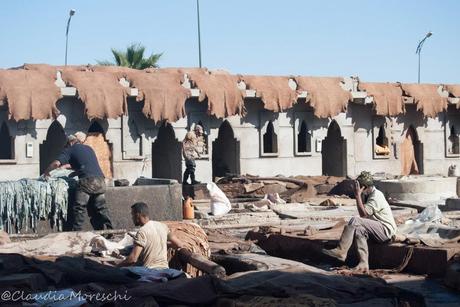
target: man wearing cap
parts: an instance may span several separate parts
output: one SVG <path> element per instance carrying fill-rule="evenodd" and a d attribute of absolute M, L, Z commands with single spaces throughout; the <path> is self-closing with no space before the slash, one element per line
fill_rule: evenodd
<path fill-rule="evenodd" d="M 197 124 L 196 126 L 195 124 L 194 130 L 196 137 L 196 147 L 201 156 L 205 155 L 207 154 L 207 150 L 206 141 L 205 141 L 203 128 L 201 125 Z"/>
<path fill-rule="evenodd" d="M 74 135 L 69 135 L 67 145 L 56 160 L 52 162 L 44 173 L 45 177 L 48 177 L 51 171 L 64 165 L 69 164 L 79 178 L 78 184 L 75 197 L 75 202 L 72 207 L 73 218 L 72 225 L 72 230 L 77 231 L 81 231 L 84 221 L 86 208 L 90 217 L 90 222 L 95 230 L 111 229 L 113 228 L 109 217 L 104 194 L 106 189 L 105 179 L 96 157 L 94 150 L 88 146 L 81 143 L 86 139 L 86 135 L 82 132 L 78 132 Z"/>
<path fill-rule="evenodd" d="M 368 257 L 368 247 L 367 240 L 370 239 L 378 243 L 384 243 L 390 241 L 393 235 L 395 235 L 397 229 L 391 209 L 382 192 L 375 188 L 372 175 L 368 172 L 363 171 L 356 180 L 354 190 L 359 217 L 353 217 L 345 227 L 341 236 L 339 244 L 335 249 L 329 250 L 323 249 L 323 253 L 327 255 L 343 261 L 347 258 L 347 253 L 355 239 L 359 258 L 359 263 L 354 269 L 366 272 L 369 270 Z M 367 196 L 367 201 L 363 204 L 361 196 L 363 194 Z"/>

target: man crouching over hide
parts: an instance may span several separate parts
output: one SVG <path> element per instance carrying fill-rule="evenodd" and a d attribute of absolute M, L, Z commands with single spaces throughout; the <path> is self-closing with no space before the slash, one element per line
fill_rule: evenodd
<path fill-rule="evenodd" d="M 150 220 L 149 215 L 149 208 L 145 203 L 139 202 L 131 206 L 131 211 L 133 222 L 135 226 L 141 226 L 139 230 L 134 237 L 134 244 L 133 249 L 128 257 L 117 265 L 121 267 L 137 265 L 153 269 L 160 269 L 169 268 L 168 263 L 167 244 L 169 240 L 174 248 L 181 248 L 182 246 L 181 242 L 171 233 L 167 225 L 160 222 Z"/>
<path fill-rule="evenodd" d="M 367 240 L 371 239 L 379 243 L 389 242 L 396 231 L 396 226 L 391 209 L 382 192 L 375 188 L 372 175 L 365 171 L 360 174 L 355 182 L 354 192 L 360 217 L 353 217 L 345 227 L 341 236 L 339 244 L 337 248 L 330 250 L 323 249 L 323 253 L 340 260 L 345 261 L 348 251 L 355 240 L 359 257 L 359 264 L 353 269 L 359 271 L 368 272 L 369 268 L 368 259 L 368 247 Z M 360 194 L 367 195 L 367 200 L 364 205 Z"/>
<path fill-rule="evenodd" d="M 49 177 L 49 173 L 53 170 L 68 165 L 74 170 L 74 174 L 79 177 L 78 185 L 75 196 L 75 202 L 72 206 L 73 219 L 72 224 L 72 230 L 81 232 L 85 217 L 85 211 L 87 210 L 90 217 L 90 222 L 95 230 L 113 229 L 108 213 L 104 194 L 106 189 L 105 179 L 94 151 L 90 146 L 82 144 L 87 136 L 82 132 L 78 132 L 74 135 L 69 135 L 66 146 L 56 160 L 51 163 L 44 173 L 44 177 Z"/>

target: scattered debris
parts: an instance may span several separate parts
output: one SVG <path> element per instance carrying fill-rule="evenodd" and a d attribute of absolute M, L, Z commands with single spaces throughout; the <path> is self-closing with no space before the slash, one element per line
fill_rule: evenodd
<path fill-rule="evenodd" d="M 460 251 L 460 230 L 455 224 L 460 216 L 455 210 L 442 212 L 435 205 L 418 214 L 416 208 L 392 206 L 392 211 L 401 231 L 387 244 L 369 244 L 369 260 L 371 269 L 368 275 L 358 275 L 347 267 L 333 268 L 320 252 L 323 247 L 332 247 L 339 238 L 343 228 L 350 218 L 357 215 L 356 201 L 349 196 L 351 180 L 339 177 L 320 176 L 287 178 L 282 176 L 260 177 L 248 175 L 222 178 L 219 184 L 197 185 L 194 189 L 198 198 L 193 201 L 195 219 L 184 222 L 166 222 L 186 248 L 178 251 L 168 250 L 169 266 L 186 272 L 190 278 L 172 276 L 166 277 L 168 272 L 150 272 L 134 269 L 128 273 L 112 266 L 129 253 L 133 241 L 128 230 L 112 231 L 116 240 L 106 240 L 103 233 L 91 232 L 50 234 L 44 237 L 0 234 L 2 249 L 0 256 L 0 290 L 7 288 L 24 288 L 33 293 L 43 292 L 50 287 L 64 293 L 83 291 L 88 294 L 119 290 L 127 291 L 131 304 L 148 303 L 166 305 L 176 304 L 195 305 L 232 304 L 236 306 L 252 306 L 302 304 L 309 303 L 324 306 L 341 304 L 382 305 L 395 304 L 413 306 L 423 305 L 427 295 L 424 291 L 411 292 L 397 284 L 387 284 L 385 280 L 408 273 L 443 277 L 444 283 L 453 289 L 459 289 L 460 271 L 455 255 Z M 350 252 L 346 264 L 352 266 L 358 258 Z M 426 267 L 427 259 L 434 264 Z M 448 294 L 460 299 L 460 295 Z"/>

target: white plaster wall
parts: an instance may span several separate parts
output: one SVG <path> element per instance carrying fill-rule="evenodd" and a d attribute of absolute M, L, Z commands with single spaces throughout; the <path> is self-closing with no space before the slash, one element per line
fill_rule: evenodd
<path fill-rule="evenodd" d="M 305 111 L 304 109 L 296 108 L 287 112 L 283 112 L 275 116 L 276 120 L 275 128 L 278 138 L 278 155 L 275 157 L 261 157 L 261 148 L 259 126 L 259 120 L 260 112 L 264 110 L 262 104 L 255 102 L 246 103 L 247 114 L 242 121 L 237 118 L 230 121 L 237 137 L 240 141 L 241 145 L 241 156 L 240 165 L 242 174 L 249 174 L 265 176 L 274 176 L 280 174 L 288 176 L 295 175 L 321 175 L 321 153 L 317 153 L 314 149 L 316 139 L 322 139 L 325 137 L 327 130 L 321 128 L 321 124 L 325 121 L 315 121 L 306 123 L 313 129 L 312 138 L 312 152 L 311 156 L 295 156 L 294 126 L 294 111 L 298 110 Z"/>
<path fill-rule="evenodd" d="M 413 125 L 417 132 L 419 139 L 423 144 L 424 160 L 423 164 L 424 174 L 431 175 L 437 174 L 446 175 L 450 164 L 460 164 L 460 158 L 447 158 L 445 154 L 445 124 L 446 113 L 440 113 L 437 118 L 423 118 L 422 113 L 416 110 L 415 106 L 406 106 L 406 114 L 397 118 L 393 118 L 387 119 L 390 123 L 388 139 L 389 138 L 391 153 L 389 159 L 377 159 L 373 158 L 372 147 L 375 135 L 371 134 L 373 126 L 371 109 L 366 109 L 362 106 L 352 105 L 353 117 L 355 124 L 354 145 L 356 153 L 354 167 L 354 174 L 358 174 L 363 170 L 367 170 L 371 172 L 384 172 L 396 175 L 401 174 L 400 146 L 410 125 Z"/>
<path fill-rule="evenodd" d="M 372 173 L 383 172 L 394 174 L 400 174 L 401 170 L 400 160 L 395 159 L 395 149 L 399 148 L 392 145 L 392 138 L 399 145 L 400 136 L 398 136 L 402 131 L 398 127 L 394 128 L 395 120 L 375 115 L 370 105 L 352 105 L 350 107 L 354 124 L 353 146 L 355 154 L 355 158 L 353 162 L 352 171 L 349 171 L 349 175 L 354 176 L 365 170 Z M 387 120 L 389 123 L 388 134 L 385 136 L 388 138 L 391 152 L 388 158 L 374 158 L 373 151 L 373 145 L 377 136 L 378 130 L 374 127 L 378 127 Z M 397 157 L 399 152 L 396 152 Z"/>
<path fill-rule="evenodd" d="M 39 176 L 39 171 L 36 166 L 39 158 L 37 146 L 34 144 L 32 156 L 31 158 L 26 157 L 26 143 L 29 142 L 35 143 L 37 133 L 35 127 L 35 123 L 32 121 L 26 121 L 16 122 L 8 119 L 8 115 L 7 110 L 3 109 L 0 112 L 0 126 L 4 121 L 6 122 L 11 136 L 15 137 L 14 144 L 14 159 L 10 160 L 2 160 L 0 163 L 0 180 L 17 180 L 23 178 L 35 178 Z"/>
<path fill-rule="evenodd" d="M 312 116 L 307 123 L 312 133 L 312 151 L 310 156 L 295 156 L 295 135 L 294 130 L 295 112 L 313 112 L 305 103 L 299 102 L 293 109 L 274 115 L 274 124 L 278 139 L 278 154 L 273 157 L 261 157 L 259 128 L 265 123 L 259 119 L 264 106 L 256 100 L 250 100 L 245 103 L 247 114 L 243 119 L 237 116 L 227 118 L 233 129 L 235 136 L 240 143 L 240 170 L 242 174 L 251 174 L 264 176 L 285 175 L 322 175 L 321 152 L 316 151 L 316 141 L 326 138 L 328 126 L 333 119 L 340 125 L 342 135 L 347 141 L 347 165 L 348 175 L 354 176 L 365 170 L 373 172 L 385 172 L 397 175 L 401 171 L 399 147 L 407 129 L 411 124 L 415 127 L 424 149 L 424 174 L 446 174 L 450 164 L 460 164 L 460 157 L 445 157 L 445 120 L 460 124 L 460 113 L 455 109 L 451 109 L 434 119 L 426 119 L 412 106 L 406 106 L 406 114 L 397 118 L 376 117 L 370 105 L 349 104 L 347 112 L 329 119 L 319 119 Z M 151 157 L 152 144 L 158 135 L 158 126 L 150 120 L 138 115 L 136 121 L 142 140 L 142 150 L 137 157 L 130 157 L 123 154 L 127 147 L 131 153 L 139 149 L 139 143 L 125 141 L 132 136 L 126 134 L 123 118 L 102 120 L 101 124 L 106 131 L 106 137 L 112 145 L 114 178 L 125 178 L 133 182 L 139 176 L 150 177 L 152 172 Z M 11 133 L 15 136 L 15 160 L 0 163 L 0 180 L 27 178 L 35 178 L 39 176 L 39 145 L 45 140 L 48 128 L 53 120 L 23 121 L 18 123 L 8 120 L 6 110 L 0 110 L 0 122 L 6 120 Z M 203 182 L 212 181 L 212 144 L 218 135 L 218 129 L 223 121 L 207 115 L 207 104 L 193 101 L 186 103 L 186 113 L 191 115 L 172 124 L 177 141 L 182 141 L 188 129 L 201 120 L 208 135 L 209 156 L 197 161 L 196 177 Z M 91 122 L 84 115 L 83 104 L 74 98 L 66 98 L 57 104 L 62 114 L 57 118 L 67 134 L 81 130 L 86 132 Z M 382 120 L 388 122 L 389 139 L 391 152 L 389 159 L 376 159 L 373 155 L 374 130 Z M 33 143 L 33 157 L 26 158 L 26 142 Z M 183 161 L 182 170 L 186 167 Z"/>

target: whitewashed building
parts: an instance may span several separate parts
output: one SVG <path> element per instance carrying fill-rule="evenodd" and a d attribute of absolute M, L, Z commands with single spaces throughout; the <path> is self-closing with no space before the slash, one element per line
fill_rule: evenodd
<path fill-rule="evenodd" d="M 197 124 L 202 125 L 206 134 L 207 152 L 197 162 L 197 180 L 208 181 L 229 173 L 269 176 L 278 175 L 322 175 L 353 176 L 364 170 L 394 174 L 447 174 L 448 165 L 460 162 L 459 140 L 460 126 L 460 112 L 456 109 L 460 99 L 460 85 L 413 85 L 380 83 L 362 83 L 356 78 L 311 78 L 301 86 L 301 77 L 256 77 L 257 83 L 249 77 L 189 69 L 165 69 L 142 73 L 158 74 L 158 79 L 170 74 L 181 77 L 178 85 L 186 91 L 186 96 L 175 96 L 178 89 L 168 89 L 168 94 L 157 96 L 164 91 L 161 82 L 146 86 L 142 75 L 137 76 L 137 84 L 121 71 L 99 70 L 91 68 L 72 68 L 76 71 L 83 69 L 93 79 L 80 82 L 64 76 L 66 68 L 31 65 L 13 70 L 27 81 L 9 80 L 11 70 L 0 70 L 0 180 L 12 180 L 38 177 L 64 146 L 67 134 L 82 131 L 90 133 L 88 142 L 95 148 L 106 177 L 116 179 L 125 178 L 132 182 L 140 176 L 181 179 L 185 167 L 181 154 L 181 142 L 187 131 Z M 221 96 L 211 94 L 212 90 L 219 88 L 218 78 L 207 83 L 206 77 L 225 76 L 227 82 L 219 92 Z M 40 78 L 49 78 L 47 86 L 27 82 L 28 73 Z M 51 104 L 41 104 L 51 86 L 57 87 L 59 98 L 50 95 Z M 104 85 L 110 73 L 117 80 L 116 85 L 110 84 L 105 94 L 98 96 L 94 93 L 104 92 Z M 113 91 L 118 85 L 123 97 L 113 102 Z M 235 105 L 233 93 L 242 93 L 242 104 Z M 38 109 L 50 107 L 54 109 L 45 111 L 36 116 Z M 15 101 L 16 97 L 25 98 L 20 103 Z M 150 111 L 145 108 L 148 98 Z M 223 106 L 224 113 L 216 110 Z M 233 81 L 234 89 L 228 90 Z"/>

